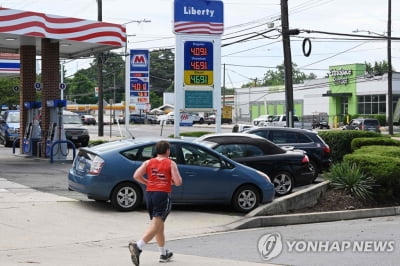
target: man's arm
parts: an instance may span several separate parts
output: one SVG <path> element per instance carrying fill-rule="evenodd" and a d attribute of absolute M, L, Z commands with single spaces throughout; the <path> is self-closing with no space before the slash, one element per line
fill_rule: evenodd
<path fill-rule="evenodd" d="M 182 184 L 182 179 L 176 164 L 174 161 L 171 161 L 171 170 L 172 180 L 172 184 L 176 186 L 181 186 Z"/>
<path fill-rule="evenodd" d="M 138 168 L 136 170 L 133 176 L 134 180 L 145 185 L 147 184 L 147 179 L 143 177 L 146 173 L 146 170 L 148 162 L 148 160 L 144 162 L 143 162 L 141 166 Z"/>

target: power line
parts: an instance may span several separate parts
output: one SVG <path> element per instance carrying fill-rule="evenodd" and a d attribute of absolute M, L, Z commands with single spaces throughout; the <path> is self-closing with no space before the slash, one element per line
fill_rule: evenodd
<path fill-rule="evenodd" d="M 359 44 L 355 46 L 340 52 L 333 55 L 320 60 L 314 62 L 303 66 L 298 67 L 300 68 L 302 68 L 306 67 L 322 62 L 332 58 L 343 54 L 347 52 L 348 51 L 352 50 L 365 44 L 366 42 Z"/>

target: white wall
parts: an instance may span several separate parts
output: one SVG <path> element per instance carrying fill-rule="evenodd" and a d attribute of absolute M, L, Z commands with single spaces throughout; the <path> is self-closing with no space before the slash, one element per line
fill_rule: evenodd
<path fill-rule="evenodd" d="M 173 92 L 164 92 L 163 95 L 163 104 L 175 105 L 175 97 Z"/>

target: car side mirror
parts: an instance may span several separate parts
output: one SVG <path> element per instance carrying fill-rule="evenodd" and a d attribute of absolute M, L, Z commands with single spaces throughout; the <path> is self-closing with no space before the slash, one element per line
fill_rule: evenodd
<path fill-rule="evenodd" d="M 232 169 L 234 166 L 230 163 L 229 162 L 224 160 L 225 159 L 220 158 L 221 168 L 224 169 Z"/>

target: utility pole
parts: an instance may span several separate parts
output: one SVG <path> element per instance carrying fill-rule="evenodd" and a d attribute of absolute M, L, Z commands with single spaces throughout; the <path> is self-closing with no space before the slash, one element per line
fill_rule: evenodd
<path fill-rule="evenodd" d="M 391 0 L 388 0 L 388 14 L 387 35 L 387 43 L 388 75 L 388 121 L 389 135 L 393 135 L 393 105 L 392 84 L 392 71 L 391 40 Z"/>
<path fill-rule="evenodd" d="M 285 85 L 286 107 L 286 127 L 293 127 L 293 113 L 294 109 L 293 100 L 293 91 L 292 68 L 291 52 L 290 43 L 289 30 L 288 7 L 288 0 L 281 0 L 281 15 L 282 29 L 283 49 L 284 55 L 285 77 Z"/>
<path fill-rule="evenodd" d="M 97 56 L 98 69 L 99 81 L 98 88 L 99 86 L 98 97 L 98 135 L 99 137 L 104 136 L 104 121 L 103 117 L 104 117 L 103 113 L 104 109 L 103 102 L 104 95 L 103 94 L 103 54 L 101 51 Z M 102 0 L 97 0 L 98 8 L 98 21 L 102 21 Z"/>
<path fill-rule="evenodd" d="M 225 64 L 223 64 L 223 93 L 222 91 L 223 99 L 223 107 L 225 107 L 225 95 L 226 91 L 225 86 L 226 85 L 225 82 Z"/>

